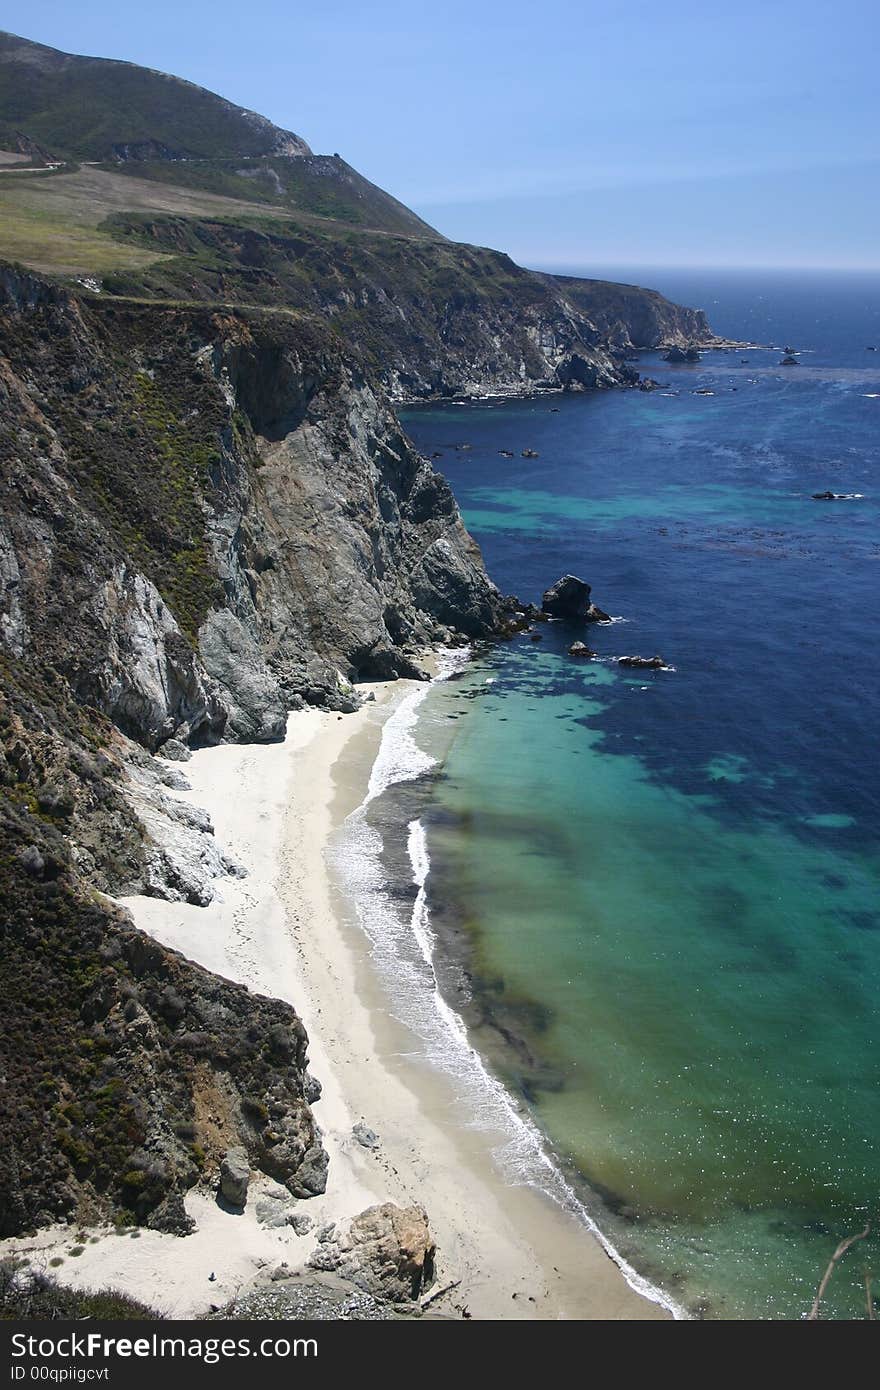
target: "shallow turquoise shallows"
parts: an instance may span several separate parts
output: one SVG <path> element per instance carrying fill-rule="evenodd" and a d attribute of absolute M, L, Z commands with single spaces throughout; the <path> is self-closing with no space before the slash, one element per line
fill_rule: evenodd
<path fill-rule="evenodd" d="M 464 1011 L 476 1043 L 529 1108 L 601 1227 L 626 1258 L 689 1309 L 713 1317 L 802 1317 L 836 1241 L 880 1217 L 880 936 L 876 735 L 880 678 L 877 603 L 880 551 L 880 353 L 880 283 L 854 280 L 726 280 L 707 307 L 716 329 L 776 346 L 760 351 L 709 354 L 693 369 L 645 357 L 641 365 L 664 389 L 408 411 L 407 429 L 448 475 L 496 582 L 532 601 L 564 570 L 583 575 L 616 621 L 586 633 L 600 660 L 577 663 L 566 648 L 581 633 L 554 622 L 478 658 L 464 678 L 433 689 L 415 736 L 449 746 L 423 815 L 431 861 L 428 889 L 439 950 L 462 954 L 472 981 Z M 880 1246 L 874 1237 L 851 1252 L 830 1285 L 826 1316 L 865 1316 L 865 1269 L 874 1261 L 880 1288 Z M 657 652 L 673 670 L 625 671 L 616 657 Z M 780 344 L 803 349 L 800 367 L 780 368 Z M 813 500 L 824 489 L 856 496 L 836 503 Z"/>

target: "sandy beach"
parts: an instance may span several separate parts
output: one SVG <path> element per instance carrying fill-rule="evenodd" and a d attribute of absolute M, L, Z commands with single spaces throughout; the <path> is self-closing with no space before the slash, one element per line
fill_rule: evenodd
<path fill-rule="evenodd" d="M 443 1314 L 488 1319 L 654 1319 L 668 1313 L 635 1292 L 595 1238 L 573 1216 L 533 1189 L 505 1183 L 492 1158 L 493 1134 L 471 1126 L 456 1099 L 454 1080 L 420 1059 L 413 1036 L 395 1019 L 370 958 L 367 938 L 347 920 L 325 853 L 334 829 L 362 802 L 385 722 L 410 685 L 404 681 L 370 686 L 376 697 L 351 716 L 311 710 L 291 714 L 284 745 L 225 745 L 199 751 L 183 766 L 192 790 L 176 794 L 209 811 L 222 848 L 248 871 L 246 878 L 218 880 L 215 902 L 205 908 L 141 897 L 123 900 L 140 928 L 209 969 L 295 1006 L 310 1035 L 310 1069 L 324 1088 L 314 1110 L 331 1160 L 327 1192 L 307 1203 L 317 1225 L 350 1217 L 375 1202 L 422 1203 L 438 1246 L 438 1285 L 457 1284 L 434 1305 Z M 246 1212 L 238 1217 L 220 1209 L 211 1193 L 193 1191 L 186 1200 L 199 1229 L 185 1240 L 146 1230 L 134 1234 L 100 1233 L 72 1258 L 73 1231 L 56 1227 L 32 1239 L 9 1242 L 39 1264 L 62 1258 L 54 1273 L 75 1286 L 116 1285 L 174 1317 L 197 1316 L 224 1302 L 251 1279 L 282 1261 L 299 1269 L 314 1249 L 315 1237 L 258 1225 L 253 1198 L 270 1182 L 255 1176 Z M 351 1131 L 362 1120 L 381 1138 L 378 1149 L 364 1148 Z"/>

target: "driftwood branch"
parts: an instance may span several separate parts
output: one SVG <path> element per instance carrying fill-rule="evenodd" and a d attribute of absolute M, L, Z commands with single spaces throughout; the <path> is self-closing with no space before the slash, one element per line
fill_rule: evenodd
<path fill-rule="evenodd" d="M 836 1266 L 853 1244 L 866 1238 L 870 1232 L 870 1223 L 868 1223 L 862 1232 L 853 1235 L 847 1238 L 840 1243 L 831 1258 L 819 1286 L 807 1320 L 818 1320 L 820 1305 L 828 1284 Z"/>
<path fill-rule="evenodd" d="M 420 1302 L 420 1307 L 424 1309 L 436 1300 L 460 1285 L 461 1280 L 459 1279 L 447 1283 L 423 1296 Z"/>

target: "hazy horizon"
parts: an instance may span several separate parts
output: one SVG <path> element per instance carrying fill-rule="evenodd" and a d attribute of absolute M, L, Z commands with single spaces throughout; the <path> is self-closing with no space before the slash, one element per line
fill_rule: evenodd
<path fill-rule="evenodd" d="M 272 0 L 253 0 L 245 28 L 232 0 L 194 0 L 188 7 L 157 0 L 146 17 L 103 0 L 74 9 L 59 0 L 35 0 L 3 21 L 24 37 L 72 52 L 123 59 L 182 76 L 249 107 L 303 136 L 318 153 L 337 152 L 452 239 L 504 249 L 521 263 L 557 266 L 591 263 L 684 269 L 879 270 L 880 164 L 875 139 L 878 105 L 874 70 L 880 15 L 866 0 L 841 0 L 831 13 L 823 0 L 780 0 L 772 6 L 748 0 L 725 14 L 689 0 L 668 11 L 638 0 L 616 13 L 592 0 L 565 0 L 547 17 L 520 0 L 469 5 L 450 0 L 440 21 L 396 0 L 382 0 L 367 8 L 340 0 L 330 15 Z"/>

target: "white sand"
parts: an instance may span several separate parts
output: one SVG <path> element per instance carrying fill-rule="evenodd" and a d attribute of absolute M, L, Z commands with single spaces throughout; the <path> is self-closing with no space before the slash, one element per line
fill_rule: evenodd
<path fill-rule="evenodd" d="M 206 909 L 141 897 L 124 900 L 139 927 L 217 973 L 294 1005 L 310 1037 L 310 1068 L 324 1086 L 315 1110 L 330 1157 L 328 1191 L 306 1205 L 317 1224 L 350 1216 L 377 1201 L 424 1204 L 438 1245 L 438 1281 L 462 1281 L 435 1306 L 453 1317 L 465 1309 L 476 1318 L 656 1318 L 665 1313 L 630 1289 L 617 1267 L 578 1221 L 529 1188 L 506 1185 L 492 1161 L 492 1136 L 467 1127 L 450 1080 L 413 1057 L 416 1042 L 392 1016 L 369 959 L 366 939 L 341 920 L 324 856 L 331 831 L 363 798 L 385 719 L 409 686 L 401 682 L 371 687 L 377 697 L 352 716 L 305 710 L 291 715 L 284 745 L 227 745 L 200 751 L 183 767 L 193 791 L 178 794 L 210 811 L 222 847 L 248 870 L 247 878 L 220 880 L 215 901 Z M 302 1265 L 314 1246 L 314 1237 L 257 1225 L 253 1200 L 266 1180 L 255 1178 L 245 1214 L 229 1215 L 207 1194 L 191 1193 L 186 1200 L 199 1231 L 184 1239 L 143 1230 L 138 1238 L 106 1234 L 72 1258 L 73 1231 L 55 1228 L 34 1239 L 3 1243 L 43 1263 L 63 1255 L 57 1276 L 76 1286 L 115 1285 L 172 1316 L 197 1316 L 223 1301 L 267 1264 Z M 364 1149 L 352 1136 L 352 1125 L 362 1119 L 382 1137 L 379 1150 Z"/>

